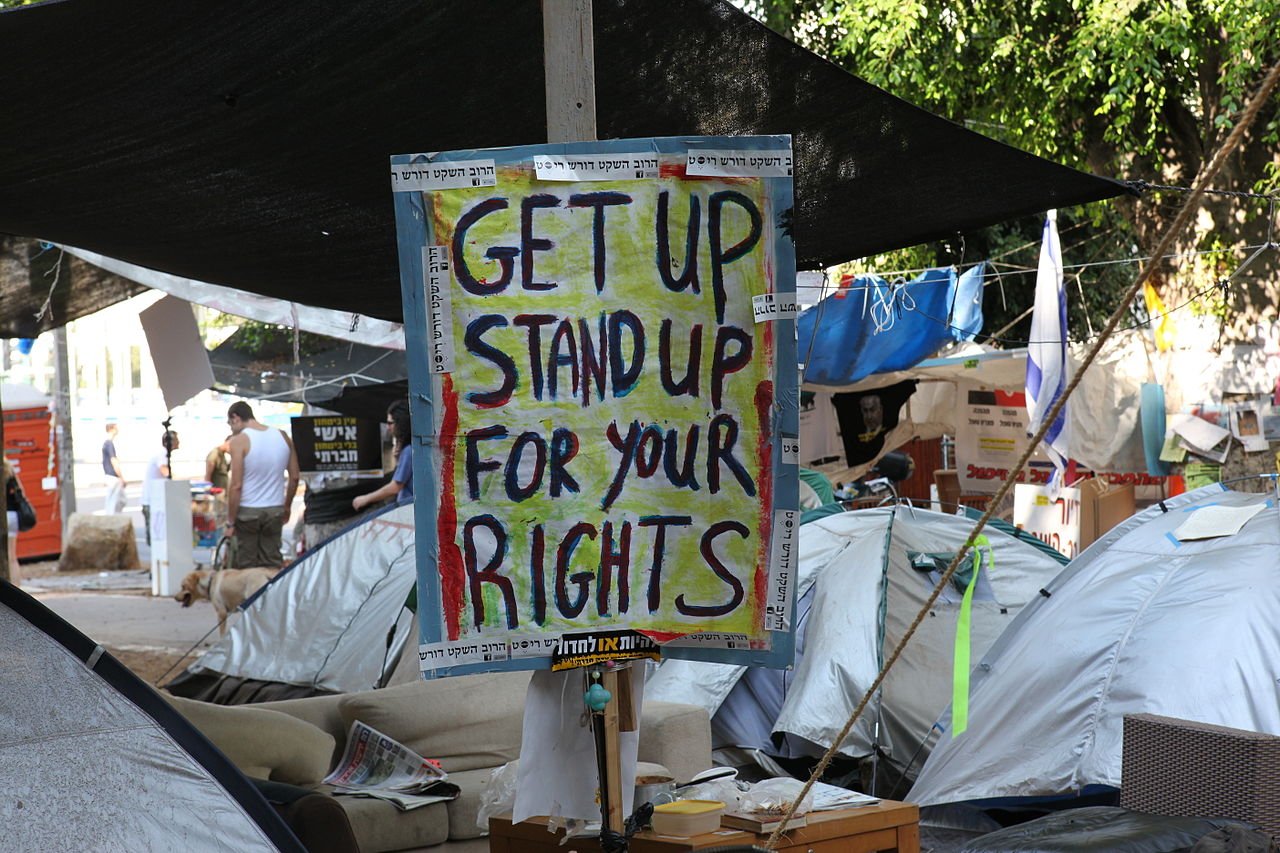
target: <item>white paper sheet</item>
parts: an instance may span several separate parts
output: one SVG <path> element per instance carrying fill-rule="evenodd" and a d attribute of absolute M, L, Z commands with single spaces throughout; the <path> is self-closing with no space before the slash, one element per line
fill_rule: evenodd
<path fill-rule="evenodd" d="M 1234 436 L 1240 440 L 1246 452 L 1256 452 L 1268 450 L 1268 441 L 1263 432 L 1264 412 L 1261 403 L 1244 403 L 1237 406 L 1231 411 L 1231 430 Z"/>
<path fill-rule="evenodd" d="M 215 383 L 208 352 L 205 348 L 190 303 L 174 296 L 166 296 L 140 313 L 139 318 L 146 337 L 167 410 L 172 410 Z"/>
<path fill-rule="evenodd" d="M 1250 506 L 1236 507 L 1218 505 L 1205 507 L 1196 510 L 1173 532 L 1180 541 L 1189 541 L 1235 535 L 1252 518 L 1264 508 L 1263 503 Z"/>
<path fill-rule="evenodd" d="M 584 682 L 582 670 L 551 671 L 534 671 L 527 693 L 516 800 L 513 809 L 513 823 L 538 815 L 599 821 L 601 816 L 596 797 L 599 781 L 593 737 L 585 716 Z M 632 811 L 639 731 L 620 733 L 623 810 L 628 816 Z M 635 717 L 639 721 L 643 697 L 644 677 L 634 677 L 632 683 Z M 620 678 L 642 673 L 641 669 L 630 667 L 622 672 Z"/>
<path fill-rule="evenodd" d="M 1229 431 L 1199 417 L 1184 413 L 1170 415 L 1170 429 L 1182 437 L 1194 451 L 1207 456 L 1221 442 L 1230 435 Z"/>
<path fill-rule="evenodd" d="M 813 799 L 813 810 L 817 811 L 860 807 L 875 804 L 879 802 L 878 798 L 847 789 L 816 781 L 810 792 Z"/>
<path fill-rule="evenodd" d="M 391 165 L 392 192 L 404 192 L 413 191 L 428 192 L 496 185 L 495 161 L 491 158 L 465 161 L 425 162 Z"/>

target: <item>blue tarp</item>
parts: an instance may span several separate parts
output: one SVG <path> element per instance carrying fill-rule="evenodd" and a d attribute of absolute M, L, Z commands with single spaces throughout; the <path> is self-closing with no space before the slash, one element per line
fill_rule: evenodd
<path fill-rule="evenodd" d="M 801 314 L 798 321 L 798 357 L 805 367 L 802 381 L 822 385 L 849 385 L 871 374 L 906 369 L 929 357 L 948 343 L 971 339 L 982 327 L 982 278 L 987 266 L 984 261 L 958 276 L 954 268 L 929 270 L 906 284 L 892 284 L 874 276 L 857 276 L 849 288 L 843 288 Z"/>

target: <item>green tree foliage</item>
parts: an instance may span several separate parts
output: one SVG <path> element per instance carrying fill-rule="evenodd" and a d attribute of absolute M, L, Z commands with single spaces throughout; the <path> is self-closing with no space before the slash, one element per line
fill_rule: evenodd
<path fill-rule="evenodd" d="M 1123 179 L 1188 186 L 1230 130 L 1265 71 L 1280 55 L 1280 0 L 1158 0 L 1029 0 L 1023 4 L 997 0 L 759 0 L 745 7 L 774 28 L 894 94 L 981 133 L 1068 165 Z M 1075 234 L 1093 247 L 1109 244 L 1117 257 L 1151 249 L 1184 199 L 1182 194 L 1154 192 L 1144 197 L 1067 213 L 1067 220 L 1092 219 Z M 1272 193 L 1280 186 L 1279 115 L 1274 97 L 1264 108 L 1242 148 L 1227 163 L 1214 185 L 1221 189 Z M 1182 251 L 1258 244 L 1266 238 L 1267 203 L 1219 197 L 1210 200 L 1196 233 L 1177 247 Z M 1277 253 L 1273 251 L 1245 276 L 1246 291 L 1234 303 L 1239 327 L 1275 317 Z M 1177 304 L 1232 270 L 1242 253 L 1168 266 L 1163 279 L 1166 303 Z M 975 244 L 1013 242 L 1039 234 L 1039 224 L 1029 221 L 968 240 L 972 259 Z M 1107 292 L 1133 279 L 1134 269 L 1083 283 Z M 888 261 L 946 259 L 948 247 L 936 246 Z M 1067 251 L 1074 241 L 1063 235 L 1068 264 L 1078 260 Z M 1034 266 L 1034 250 L 1019 259 Z"/>
<path fill-rule="evenodd" d="M 967 0 L 963 3 L 932 0 L 860 0 L 853 2 L 779 0 L 769 3 L 775 14 L 788 11 L 794 36 L 866 78 L 934 112 L 1046 157 L 1103 173 L 1126 176 L 1132 157 L 1159 159 L 1171 155 L 1195 162 L 1226 131 L 1280 45 L 1280 1 L 1244 0 L 1237 2 L 1142 2 L 1135 0 L 1037 0 L 1016 4 L 1001 0 Z M 1269 140 L 1275 142 L 1276 115 L 1274 109 L 1266 123 Z M 1171 141 L 1183 142 L 1175 152 L 1167 147 Z"/>

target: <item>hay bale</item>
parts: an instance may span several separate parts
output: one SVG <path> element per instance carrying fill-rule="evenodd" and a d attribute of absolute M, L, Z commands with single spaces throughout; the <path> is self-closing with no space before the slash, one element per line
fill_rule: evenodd
<path fill-rule="evenodd" d="M 132 519 L 124 515 L 98 515 L 74 513 L 70 519 L 58 567 L 60 571 L 109 570 L 137 570 L 140 565 Z"/>

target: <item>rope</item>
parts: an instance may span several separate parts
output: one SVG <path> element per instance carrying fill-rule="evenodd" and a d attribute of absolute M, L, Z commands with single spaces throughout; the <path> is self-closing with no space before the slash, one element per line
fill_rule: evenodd
<path fill-rule="evenodd" d="M 967 554 L 970 542 L 982 531 L 1012 487 L 1018 475 L 1061 413 L 1067 401 L 1128 309 L 1130 304 L 1156 269 L 1157 263 L 1152 261 L 1146 264 L 1109 318 L 1100 336 L 1091 348 L 1080 367 L 1043 419 L 1039 428 L 1017 462 L 1010 467 L 1008 476 L 992 499 L 923 606 L 841 730 L 816 766 L 765 845 L 770 850 L 774 850 L 800 804 L 826 769 L 873 696 Z M 1270 68 L 1239 122 L 1196 181 L 1196 185 L 1152 254 L 1157 258 L 1164 254 L 1198 209 L 1207 184 L 1218 172 L 1228 156 L 1237 148 L 1243 136 L 1280 77 L 1280 61 Z"/>
<path fill-rule="evenodd" d="M 1271 247 L 1272 243 L 1266 242 L 1224 249 L 1202 250 L 1191 250 L 1166 254 L 1160 259 L 1169 260 L 1263 249 Z M 990 279 L 997 280 L 1008 277 L 1037 273 L 1037 268 L 989 260 L 988 265 L 1006 267 L 1006 271 L 985 272 L 979 277 L 985 281 Z M 1152 260 L 1153 256 L 1136 256 L 1123 258 L 1063 265 L 1063 271 L 1085 269 L 1093 267 L 1146 262 Z M 883 279 L 927 272 L 938 267 L 886 272 L 868 272 L 851 274 L 853 278 L 876 277 Z M 837 288 L 831 292 L 847 292 L 875 288 L 874 284 L 851 284 L 847 287 Z M 796 284 L 797 290 L 821 290 L 829 285 Z M 948 286 L 948 282 L 938 282 L 935 286 Z M 1071 251 L 1072 246 L 1064 249 L 1064 253 Z M 990 281 L 982 286 L 990 286 Z"/>
<path fill-rule="evenodd" d="M 1124 183 L 1140 192 L 1146 192 L 1151 190 L 1174 191 L 1189 193 L 1194 192 L 1194 188 L 1166 185 L 1152 184 L 1142 180 L 1131 180 Z M 1201 194 L 1208 194 L 1244 198 L 1273 200 L 1277 197 L 1272 194 L 1265 194 L 1237 191 L 1201 189 Z"/>
<path fill-rule="evenodd" d="M 1034 308 L 1034 304 L 1011 323 L 986 338 L 986 342 L 994 341 L 1001 344 L 1016 346 L 1026 346 L 1033 343 L 1057 344 L 1064 343 L 1086 343 L 1096 340 L 1096 336 L 1075 338 L 1069 338 L 1065 341 L 1034 341 L 1000 337 L 999 335 L 1011 328 L 1031 313 Z M 1157 322 L 1190 305 L 1208 293 L 1221 290 L 1220 285 L 1214 283 L 1189 297 L 1186 301 L 1159 314 L 1150 315 L 1144 320 L 1136 320 L 1128 326 L 1123 327 L 1118 331 L 1127 331 L 1150 325 Z M 921 311 L 916 311 L 922 316 L 939 324 L 961 331 L 966 331 L 950 324 L 944 320 Z"/>
<path fill-rule="evenodd" d="M 160 688 L 161 682 L 182 663 L 216 630 L 226 621 L 226 617 L 223 617 L 199 639 L 163 673 L 153 681 L 153 686 Z"/>
<path fill-rule="evenodd" d="M 45 299 L 38 313 L 34 315 L 35 319 L 35 323 L 39 324 L 50 311 L 53 296 L 59 282 L 63 261 L 65 257 L 65 253 L 60 248 L 58 257 L 54 269 L 50 272 L 46 272 L 46 277 L 52 274 L 53 279 Z M 43 249 L 40 254 L 43 254 Z"/>

